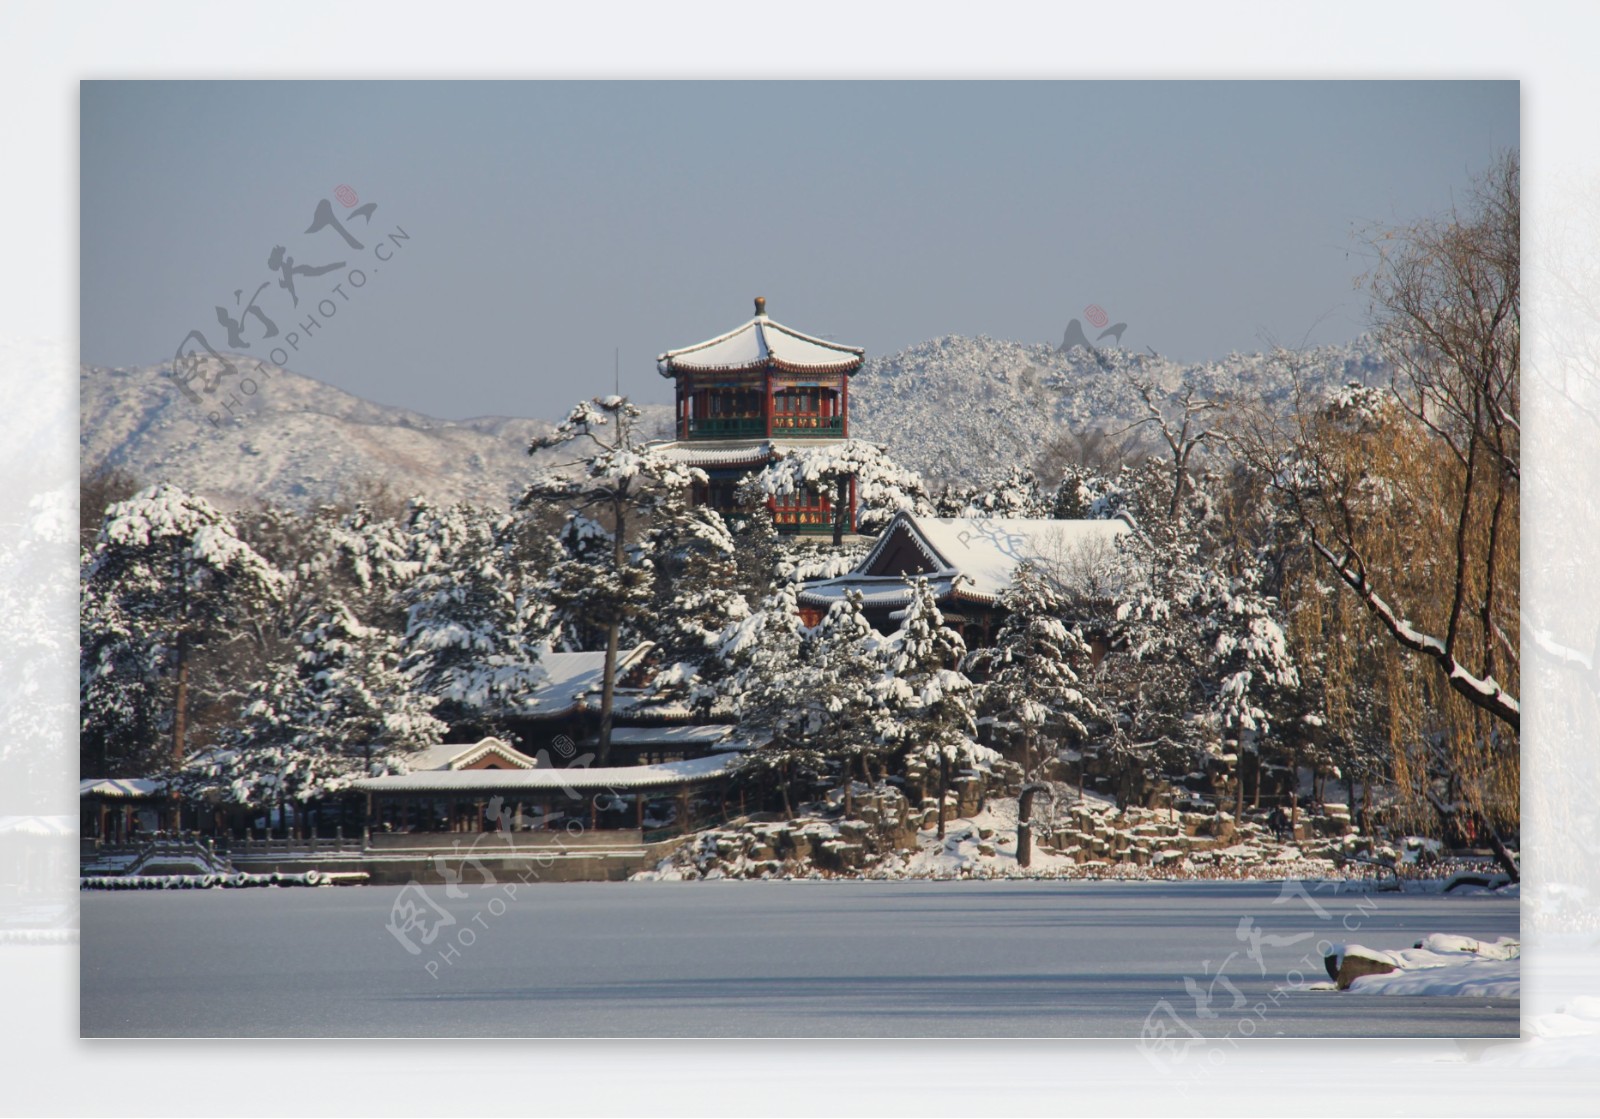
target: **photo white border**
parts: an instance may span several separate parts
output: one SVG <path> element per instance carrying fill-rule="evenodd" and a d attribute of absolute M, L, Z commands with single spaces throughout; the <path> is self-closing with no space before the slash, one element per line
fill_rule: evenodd
<path fill-rule="evenodd" d="M 0 273 L 0 399 L 0 448 L 50 430 L 50 453 L 37 461 L 6 460 L 12 485 L 53 485 L 76 464 L 77 80 L 116 77 L 1014 77 L 1511 78 L 1523 81 L 1529 445 L 1524 570 L 1527 617 L 1560 644 L 1592 655 L 1600 619 L 1600 581 L 1588 573 L 1600 551 L 1600 439 L 1580 407 L 1600 400 L 1600 320 L 1589 313 L 1600 233 L 1592 203 L 1600 177 L 1593 107 L 1600 104 L 1597 10 L 1577 4 L 1330 3 L 1313 10 L 1273 3 L 1048 5 L 896 4 L 610 4 L 603 7 L 341 3 L 242 7 L 200 3 L 11 3 L 0 53 L 0 138 L 9 264 Z M 1591 1110 L 1594 1080 L 1581 1049 L 1555 1068 L 1529 1066 L 1511 1045 L 1294 1041 L 1261 1044 L 1232 1058 L 1229 1075 L 1201 1095 L 1158 1079 L 1131 1042 L 137 1042 L 77 1041 L 77 949 L 0 947 L 6 1110 L 19 1114 L 513 1114 L 517 1113 L 786 1114 L 1170 1113 L 1231 1115 L 1309 1113 L 1502 1114 Z M 1595 829 L 1596 703 L 1592 672 L 1526 671 L 1525 818 L 1531 898 L 1537 896 L 1539 851 Z M 1573 994 L 1600 995 L 1600 973 L 1572 971 L 1577 954 L 1540 958 L 1541 946 L 1567 943 L 1530 926 L 1524 1023 Z M 63 743 L 61 801 L 38 809 L 75 816 L 70 738 Z"/>

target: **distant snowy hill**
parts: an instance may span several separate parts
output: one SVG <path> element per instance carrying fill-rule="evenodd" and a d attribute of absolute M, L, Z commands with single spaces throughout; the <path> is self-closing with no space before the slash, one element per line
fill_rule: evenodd
<path fill-rule="evenodd" d="M 851 434 L 887 444 L 895 460 L 922 473 L 931 483 L 983 481 L 1014 464 L 1031 465 L 1046 445 L 1062 433 L 1120 429 L 1144 415 L 1143 404 L 1128 383 L 1128 375 L 1172 390 L 1189 378 L 1207 394 L 1288 406 L 1292 395 L 1292 381 L 1263 354 L 1232 354 L 1217 361 L 1188 365 L 1165 358 L 1109 347 L 1093 352 L 1077 346 L 1064 353 L 1052 346 L 950 335 L 920 344 L 893 355 L 869 359 L 851 383 Z M 1370 348 L 1359 343 L 1305 351 L 1310 381 L 1319 386 L 1336 386 L 1351 380 L 1372 384 L 1386 380 L 1387 372 Z"/>
<path fill-rule="evenodd" d="M 83 471 L 120 465 L 145 482 L 167 480 L 231 506 L 263 498 L 303 507 L 354 495 L 379 481 L 397 496 L 423 495 L 439 503 L 463 500 L 504 507 L 523 489 L 537 463 L 525 454 L 529 439 L 550 430 L 554 419 L 491 417 L 452 421 L 367 401 L 307 377 L 240 357 L 237 367 L 258 383 L 254 395 L 236 393 L 238 418 L 214 426 L 206 417 L 228 394 L 222 389 L 202 408 L 184 397 L 158 367 L 80 369 L 80 452 Z M 948 335 L 866 363 L 851 385 L 852 434 L 886 444 L 896 460 L 923 473 L 931 482 L 984 480 L 1015 463 L 1030 465 L 1059 433 L 1123 427 L 1142 413 L 1126 374 L 1173 389 L 1189 376 L 1211 394 L 1287 403 L 1291 382 L 1261 355 L 1235 355 L 1195 366 L 1118 349 L 1059 351 L 1053 346 Z M 1382 380 L 1386 375 L 1370 349 L 1357 344 L 1312 350 L 1305 355 L 1319 384 Z M 645 434 L 670 437 L 670 405 L 645 405 Z"/>
<path fill-rule="evenodd" d="M 108 465 L 126 468 L 143 482 L 167 480 L 231 506 L 259 497 L 303 507 L 354 495 L 379 481 L 397 496 L 423 495 L 440 504 L 462 500 L 505 508 L 527 483 L 537 463 L 525 453 L 530 439 L 552 429 L 548 420 L 496 417 L 451 421 L 366 401 L 316 380 L 240 358 L 237 366 L 258 385 L 253 396 L 234 392 L 240 418 L 213 425 L 206 416 L 228 396 L 222 387 L 202 408 L 183 396 L 159 366 L 109 369 L 85 366 L 80 369 L 80 452 L 84 472 Z M 659 405 L 646 420 L 659 425 L 671 412 Z"/>

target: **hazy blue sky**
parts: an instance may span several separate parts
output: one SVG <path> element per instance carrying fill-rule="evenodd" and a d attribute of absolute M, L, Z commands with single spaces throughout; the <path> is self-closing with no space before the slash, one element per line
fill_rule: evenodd
<path fill-rule="evenodd" d="M 192 328 L 226 349 L 215 309 L 268 284 L 256 302 L 281 332 L 270 344 L 253 316 L 240 335 L 260 357 L 291 330 L 303 338 L 288 367 L 372 399 L 446 417 L 559 414 L 577 397 L 611 389 L 614 349 L 620 349 L 623 390 L 645 400 L 671 399 L 653 357 L 739 324 L 762 293 L 775 319 L 883 354 L 949 332 L 1053 343 L 1089 303 L 1129 325 L 1122 344 L 1193 360 L 1260 348 L 1265 333 L 1290 343 L 1344 341 L 1362 332 L 1366 309 L 1353 233 L 1369 223 L 1408 219 L 1446 207 L 1496 150 L 1520 142 L 1517 82 L 1185 83 L 294 83 L 84 83 L 82 87 L 81 321 L 83 361 L 119 365 L 164 362 Z M 329 275 L 296 275 L 297 310 L 267 262 L 278 245 L 301 267 L 345 263 Z M 305 233 L 322 198 L 363 248 L 350 249 L 332 228 Z M 409 235 L 379 264 L 373 249 L 396 226 Z M 331 293 L 352 266 L 367 274 L 365 287 Z M 341 183 L 359 196 L 352 209 L 334 198 Z M 332 319 L 313 309 L 322 298 L 338 303 Z M 311 333 L 296 327 L 309 314 L 325 320 Z"/>

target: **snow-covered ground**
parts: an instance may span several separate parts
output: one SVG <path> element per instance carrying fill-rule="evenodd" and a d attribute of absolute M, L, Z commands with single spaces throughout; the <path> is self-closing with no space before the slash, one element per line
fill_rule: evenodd
<path fill-rule="evenodd" d="M 1351 954 L 1391 966 L 1393 971 L 1362 976 L 1350 982 L 1349 991 L 1355 994 L 1516 998 L 1521 995 L 1520 942 L 1508 936 L 1489 942 L 1456 935 L 1435 933 L 1421 939 L 1412 949 L 1376 950 L 1356 945 L 1336 945 L 1331 955 L 1338 961 Z"/>
<path fill-rule="evenodd" d="M 1246 820 L 1226 841 L 1212 838 L 1213 824 L 1233 819 L 1225 812 L 1214 819 L 1197 814 L 1119 806 L 1107 798 L 1058 786 L 1058 801 L 1034 812 L 1035 838 L 1028 867 L 1020 864 L 1017 851 L 1017 798 L 989 796 L 980 812 L 947 821 L 946 836 L 938 837 L 930 815 L 917 835 L 917 849 L 867 858 L 842 872 L 786 853 L 783 832 L 804 834 L 812 851 L 834 844 L 860 844 L 869 822 L 840 820 L 838 796 L 833 795 L 827 815 L 801 815 L 786 824 L 756 823 L 709 832 L 634 878 L 639 881 L 738 878 L 819 878 L 841 874 L 872 879 L 950 879 L 1225 880 L 1339 879 L 1353 888 L 1399 887 L 1393 871 L 1350 858 L 1366 841 L 1352 834 L 1283 842 L 1259 824 Z M 1419 845 L 1437 842 L 1411 836 L 1379 852 L 1404 866 L 1406 892 L 1445 892 L 1451 882 L 1440 873 L 1424 878 L 1416 868 Z M 1515 884 L 1492 891 L 1469 885 L 1453 887 L 1460 894 L 1493 893 L 1506 899 L 1519 896 Z"/>
<path fill-rule="evenodd" d="M 919 833 L 919 850 L 891 858 L 868 873 L 870 877 L 907 878 L 1078 878 L 1136 880 L 1268 878 L 1329 878 L 1341 875 L 1332 860 L 1307 855 L 1303 847 L 1251 832 L 1228 846 L 1182 853 L 1150 833 L 1156 822 L 1171 816 L 1163 811 L 1120 810 L 1110 801 L 1088 793 L 1081 803 L 1107 830 L 1128 831 L 1131 842 L 1152 847 L 1148 862 L 1095 858 L 1081 862 L 1074 848 L 1058 849 L 1035 840 L 1029 866 L 1021 867 L 1017 859 L 1017 800 L 1012 797 L 991 797 L 978 815 L 948 822 L 942 841 L 931 829 Z"/>

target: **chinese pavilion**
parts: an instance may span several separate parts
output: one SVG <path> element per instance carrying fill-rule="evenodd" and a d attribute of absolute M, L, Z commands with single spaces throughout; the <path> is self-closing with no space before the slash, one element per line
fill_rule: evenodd
<path fill-rule="evenodd" d="M 848 438 L 849 380 L 862 365 L 864 350 L 807 335 L 769 319 L 764 298 L 755 299 L 755 316 L 734 330 L 695 345 L 669 351 L 658 356 L 658 372 L 676 381 L 675 441 L 667 446 L 683 461 L 705 471 L 710 481 L 695 487 L 694 500 L 726 513 L 736 510 L 738 480 L 800 446 L 820 446 Z M 780 533 L 828 533 L 834 529 L 836 495 L 813 488 L 768 502 Z M 853 478 L 847 488 L 847 531 L 855 532 L 856 492 Z"/>

